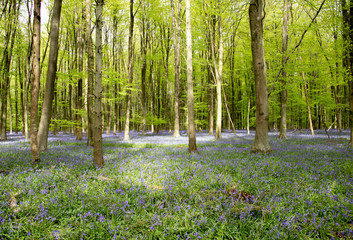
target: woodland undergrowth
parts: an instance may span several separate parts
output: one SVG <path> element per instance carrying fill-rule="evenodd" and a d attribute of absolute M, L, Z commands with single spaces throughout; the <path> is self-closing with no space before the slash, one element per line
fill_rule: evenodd
<path fill-rule="evenodd" d="M 273 152 L 265 154 L 251 154 L 250 149 L 254 136 L 238 130 L 237 137 L 226 131 L 222 140 L 216 140 L 205 133 L 197 133 L 199 154 L 188 154 L 186 133 L 176 140 L 168 132 L 143 136 L 136 133 L 128 144 L 122 141 L 122 134 L 105 136 L 103 141 L 105 167 L 98 170 L 92 167 L 93 148 L 87 147 L 85 140 L 76 142 L 74 136 L 61 134 L 50 137 L 48 151 L 41 153 L 41 164 L 33 166 L 31 162 L 30 144 L 17 135 L 9 136 L 10 141 L 0 143 L 0 239 L 333 239 L 353 239 L 353 150 L 348 147 L 349 132 L 330 132 L 331 140 L 327 139 L 325 133 L 320 131 L 313 137 L 308 135 L 308 131 L 288 133 L 288 140 L 279 140 L 276 133 L 270 133 L 270 142 Z"/>

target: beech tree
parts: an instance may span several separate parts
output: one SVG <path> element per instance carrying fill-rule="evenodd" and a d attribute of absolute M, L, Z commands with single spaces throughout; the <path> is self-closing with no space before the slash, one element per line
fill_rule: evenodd
<path fill-rule="evenodd" d="M 55 0 L 54 2 L 52 19 L 51 19 L 50 42 L 49 60 L 47 74 L 43 104 L 40 122 L 38 132 L 38 140 L 39 150 L 43 151 L 47 150 L 47 145 L 49 126 L 51 118 L 52 112 L 52 105 L 54 97 L 54 89 L 56 77 L 57 67 L 58 49 L 60 21 L 61 12 L 62 0 Z"/>
<path fill-rule="evenodd" d="M 103 152 L 102 141 L 102 85 L 102 38 L 103 16 L 103 8 L 104 0 L 96 0 L 97 5 L 96 6 L 96 33 L 95 56 L 95 63 L 96 67 L 95 74 L 95 78 L 94 101 L 94 136 L 94 159 L 93 159 L 95 167 L 100 168 L 104 166 Z"/>
<path fill-rule="evenodd" d="M 175 14 L 174 6 L 174 2 L 175 1 L 171 0 L 172 17 L 173 27 L 173 31 L 174 53 L 174 73 L 175 77 L 174 94 L 174 131 L 173 136 L 176 137 L 180 137 L 180 132 L 179 111 L 179 101 L 180 79 L 180 53 L 181 31 L 181 0 L 177 0 L 176 3 L 177 13 Z"/>
<path fill-rule="evenodd" d="M 251 152 L 267 152 L 271 151 L 268 138 L 269 109 L 268 104 L 268 97 L 266 75 L 266 66 L 264 48 L 263 30 L 264 10 L 264 4 L 263 0 L 253 0 L 250 2 L 249 13 L 252 57 L 254 75 L 255 79 L 256 101 L 256 126 L 255 139 L 253 144 L 251 148 Z"/>
<path fill-rule="evenodd" d="M 41 21 L 41 14 L 40 10 L 41 4 L 41 0 L 34 0 L 33 38 L 33 76 L 31 84 L 31 107 L 30 130 L 31 148 L 32 156 L 32 163 L 34 164 L 40 162 L 40 151 L 37 138 L 37 124 L 39 92 L 40 82 L 40 42 L 41 32 L 40 27 Z"/>
<path fill-rule="evenodd" d="M 135 17 L 133 8 L 134 4 L 134 0 L 130 0 L 130 19 L 129 30 L 128 51 L 128 81 L 129 85 L 131 85 L 133 80 L 133 46 L 134 26 L 134 17 Z M 126 101 L 126 113 L 125 124 L 124 141 L 130 141 L 129 130 L 130 132 L 130 118 L 131 98 L 131 90 L 129 89 L 127 90 Z"/>
<path fill-rule="evenodd" d="M 186 30 L 187 64 L 187 108 L 188 114 L 187 112 L 188 120 L 188 126 L 189 146 L 188 151 L 191 152 L 197 152 L 196 141 L 194 117 L 194 102 L 193 83 L 193 79 L 192 46 L 192 42 L 191 23 L 191 19 L 190 0 L 186 0 Z"/>
<path fill-rule="evenodd" d="M 93 111 L 93 78 L 94 66 L 93 62 L 94 58 L 93 53 L 93 47 L 91 33 L 91 0 L 86 0 L 86 27 L 85 25 L 86 30 L 85 39 L 86 43 L 87 63 L 87 145 L 89 146 L 93 146 Z"/>

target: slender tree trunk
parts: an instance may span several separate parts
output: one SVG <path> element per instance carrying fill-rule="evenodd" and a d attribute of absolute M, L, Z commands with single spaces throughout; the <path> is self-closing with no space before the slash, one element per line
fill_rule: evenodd
<path fill-rule="evenodd" d="M 41 14 L 40 12 L 41 0 L 34 0 L 34 9 L 33 32 L 33 75 L 31 87 L 31 108 L 30 131 L 31 146 L 32 158 L 32 163 L 34 164 L 40 162 L 40 152 L 37 137 L 37 124 L 39 92 L 40 84 L 40 37 L 41 33 L 40 26 L 40 18 Z"/>
<path fill-rule="evenodd" d="M 148 23 L 146 23 L 146 19 L 144 17 L 142 20 L 141 46 L 141 56 L 142 60 L 141 75 L 141 93 L 142 117 L 142 134 L 145 135 L 146 133 L 146 126 L 147 108 L 146 87 L 146 77 L 147 63 L 146 56 L 147 52 L 148 36 Z"/>
<path fill-rule="evenodd" d="M 279 138 L 282 139 L 287 139 L 286 131 L 287 129 L 287 95 L 286 82 L 287 74 L 285 68 L 287 51 L 288 39 L 289 12 L 291 3 L 289 2 L 292 0 L 284 0 L 283 24 L 282 31 L 282 66 L 283 66 L 281 82 L 282 82 L 281 99 L 281 114 L 280 127 L 280 131 Z"/>
<path fill-rule="evenodd" d="M 219 23 L 219 59 L 218 70 L 218 74 L 216 74 L 217 78 L 216 86 L 217 92 L 217 111 L 216 130 L 216 134 L 215 138 L 217 139 L 221 139 L 222 125 L 222 79 L 223 59 L 223 45 L 222 28 L 221 17 L 219 16 L 218 25 Z"/>
<path fill-rule="evenodd" d="M 7 120 L 7 102 L 10 86 L 11 76 L 10 78 L 10 73 L 12 58 L 12 56 L 14 45 L 16 34 L 17 17 L 17 13 L 19 10 L 19 4 L 17 8 L 15 1 L 13 8 L 13 13 L 10 8 L 10 12 L 9 15 L 14 15 L 9 17 L 10 19 L 13 18 L 13 20 L 8 20 L 9 22 L 7 25 L 7 27 L 5 35 L 6 45 L 3 52 L 3 58 L 0 64 L 0 71 L 3 76 L 4 82 L 0 88 L 1 98 L 1 123 L 0 127 L 1 131 L 1 140 L 7 140 L 6 126 Z"/>
<path fill-rule="evenodd" d="M 269 144 L 268 135 L 269 107 L 268 109 L 268 97 L 266 75 L 266 69 L 264 49 L 263 28 L 264 8 L 264 4 L 263 0 L 253 0 L 250 2 L 249 13 L 250 25 L 253 68 L 255 78 L 256 100 L 256 128 L 255 139 L 253 144 L 251 148 L 251 152 L 267 152 L 271 151 Z"/>
<path fill-rule="evenodd" d="M 96 46 L 95 51 L 96 57 L 95 62 L 96 68 L 95 79 L 94 110 L 95 114 L 94 125 L 94 157 L 93 161 L 95 167 L 100 168 L 104 166 L 103 152 L 102 141 L 102 85 L 102 36 L 103 18 L 102 13 L 103 15 L 103 0 L 97 0 L 96 13 Z"/>
<path fill-rule="evenodd" d="M 210 135 L 214 135 L 214 89 L 211 75 L 210 70 L 209 68 L 208 71 L 208 77 L 209 93 L 208 100 L 209 118 L 209 123 L 208 134 Z"/>
<path fill-rule="evenodd" d="M 83 62 L 84 42 L 84 29 L 83 25 L 86 24 L 82 22 L 80 25 L 78 35 L 79 35 L 78 44 L 78 66 L 79 76 L 77 88 L 77 108 L 79 112 L 77 115 L 78 124 L 76 136 L 76 140 L 80 141 L 81 139 L 82 141 L 82 133 L 83 121 L 81 113 L 80 113 L 83 108 Z M 85 12 L 84 8 L 83 10 L 82 8 L 82 16 L 84 16 Z"/>
<path fill-rule="evenodd" d="M 349 23 L 349 36 L 350 40 L 349 57 L 350 61 L 349 88 L 349 92 L 350 98 L 349 105 L 350 109 L 349 120 L 351 130 L 350 139 L 350 144 L 353 149 L 353 51 L 352 47 L 353 39 L 353 1 L 351 0 L 349 6 L 350 6 Z"/>
<path fill-rule="evenodd" d="M 9 87 L 8 91 L 9 105 L 9 116 L 10 132 L 8 133 L 12 134 L 13 132 L 13 126 L 12 111 L 12 102 L 10 88 L 10 84 Z"/>
<path fill-rule="evenodd" d="M 223 86 L 222 88 L 223 96 L 225 105 L 227 112 L 229 120 L 229 124 L 230 122 L 232 129 L 232 133 L 233 131 L 234 135 L 236 135 L 236 131 L 235 126 L 232 119 L 228 106 L 227 101 L 226 95 Z"/>
<path fill-rule="evenodd" d="M 196 144 L 195 123 L 194 109 L 194 105 L 193 82 L 193 77 L 192 54 L 192 42 L 191 27 L 190 0 L 186 0 L 186 37 L 187 59 L 187 108 L 188 124 L 188 128 L 189 146 L 188 151 L 194 153 L 194 152 L 198 152 Z"/>
<path fill-rule="evenodd" d="M 38 143 L 40 151 L 47 151 L 47 144 L 49 128 L 51 119 L 52 111 L 52 106 L 54 95 L 54 90 L 56 77 L 57 67 L 57 62 L 59 43 L 59 36 L 60 20 L 61 12 L 62 0 L 54 0 L 53 15 L 51 21 L 51 26 L 49 58 L 47 74 L 43 104 L 41 117 L 38 132 Z"/>
<path fill-rule="evenodd" d="M 251 102 L 251 83 L 249 82 L 248 98 L 247 113 L 247 132 L 249 136 L 250 134 L 250 118 Z"/>
<path fill-rule="evenodd" d="M 153 122 L 154 114 L 154 107 L 155 97 L 154 99 L 155 93 L 154 94 L 155 90 L 154 77 L 153 72 L 153 65 L 154 61 L 152 60 L 151 59 L 150 68 L 150 73 L 149 77 L 150 85 L 150 96 L 151 96 L 150 100 L 150 104 L 151 120 L 152 118 L 151 125 L 151 133 L 154 133 L 154 126 Z"/>
<path fill-rule="evenodd" d="M 86 35 L 85 33 L 86 41 L 87 63 L 87 146 L 93 146 L 93 131 L 94 133 L 93 124 L 93 81 L 94 63 L 93 48 L 91 32 L 91 0 L 86 0 Z"/>
<path fill-rule="evenodd" d="M 309 98 L 307 90 L 307 85 L 305 77 L 305 73 L 303 71 L 302 73 L 302 77 L 304 81 L 303 85 L 307 108 L 309 120 L 310 128 L 312 136 L 316 135 L 314 133 L 314 132 L 312 120 L 311 114 L 311 110 L 309 102 Z"/>
<path fill-rule="evenodd" d="M 129 31 L 128 52 L 128 80 L 129 86 L 130 88 L 132 83 L 133 79 L 133 40 L 134 20 L 134 16 L 133 7 L 134 1 L 130 0 L 130 22 Z M 131 98 L 131 90 L 127 90 L 126 101 L 126 113 L 125 126 L 124 137 L 124 141 L 130 141 L 129 131 L 130 118 Z"/>
<path fill-rule="evenodd" d="M 177 0 L 177 13 L 178 17 L 177 21 L 176 19 L 173 0 L 171 0 L 172 17 L 173 27 L 174 52 L 175 74 L 174 100 L 174 130 L 173 137 L 180 137 L 180 130 L 179 109 L 179 101 L 180 81 L 180 53 L 181 31 L 181 0 Z"/>
<path fill-rule="evenodd" d="M 18 79 L 22 79 L 21 78 L 21 70 L 20 61 L 20 57 L 18 57 L 18 67 L 19 71 L 18 74 L 18 78 L 16 76 L 15 81 L 15 129 L 16 135 L 18 132 L 18 125 L 19 121 L 18 114 Z"/>

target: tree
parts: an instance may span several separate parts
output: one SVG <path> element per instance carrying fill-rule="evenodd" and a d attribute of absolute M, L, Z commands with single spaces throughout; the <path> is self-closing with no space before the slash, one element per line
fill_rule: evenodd
<path fill-rule="evenodd" d="M 280 127 L 280 131 L 279 138 L 282 139 L 287 139 L 286 131 L 287 127 L 287 97 L 286 80 L 287 74 L 285 68 L 283 68 L 282 72 L 282 76 L 281 83 L 282 81 L 281 101 L 281 114 Z M 283 20 L 282 33 L 282 61 L 283 67 L 285 64 L 287 51 L 288 41 L 288 31 L 289 19 L 290 3 L 291 5 L 290 0 L 284 0 Z"/>
<path fill-rule="evenodd" d="M 146 126 L 147 108 L 146 87 L 146 78 L 147 62 L 146 58 L 147 52 L 147 46 L 149 39 L 149 23 L 146 19 L 146 15 L 145 11 L 147 11 L 145 8 L 143 14 L 141 21 L 142 26 L 141 37 L 141 56 L 142 60 L 141 73 L 141 92 L 142 118 L 142 134 L 145 135 L 146 133 Z"/>
<path fill-rule="evenodd" d="M 9 96 L 10 84 L 11 77 L 10 76 L 10 71 L 12 59 L 12 55 L 13 51 L 16 34 L 17 28 L 17 22 L 20 2 L 16 7 L 17 1 L 9 2 L 8 11 L 5 16 L 7 18 L 5 22 L 6 27 L 5 30 L 5 44 L 3 52 L 3 56 L 1 60 L 0 67 L 1 77 L 3 77 L 3 82 L 0 81 L 0 95 L 1 99 L 0 104 L 0 115 L 1 113 L 0 126 L 1 140 L 7 140 L 6 126 L 7 120 L 7 100 Z M 6 11 L 6 4 L 4 10 L 2 11 Z M 10 105 L 11 108 L 11 102 Z"/>
<path fill-rule="evenodd" d="M 96 54 L 95 63 L 96 67 L 95 78 L 94 111 L 95 115 L 94 122 L 94 159 L 93 159 L 95 167 L 100 168 L 104 166 L 103 152 L 102 143 L 102 42 L 103 12 L 103 6 L 104 0 L 97 0 L 96 11 L 96 41 L 95 56 Z"/>
<path fill-rule="evenodd" d="M 41 4 L 41 0 L 34 0 L 34 9 L 33 32 L 33 76 L 31 86 L 31 107 L 30 130 L 31 148 L 32 156 L 32 163 L 34 164 L 40 162 L 40 152 L 37 137 L 37 122 L 39 93 L 40 83 L 40 39 L 41 35 L 40 24 L 40 19 L 41 15 L 40 10 Z"/>
<path fill-rule="evenodd" d="M 134 14 L 133 9 L 134 1 L 130 0 L 130 18 L 128 48 L 128 82 L 130 86 L 131 85 L 133 80 L 133 45 L 134 25 Z M 130 118 L 131 98 L 131 90 L 129 89 L 127 90 L 126 101 L 126 115 L 125 124 L 124 141 L 130 141 L 129 133 L 130 129 L 129 130 Z"/>
<path fill-rule="evenodd" d="M 78 34 L 78 67 L 79 75 L 77 87 L 77 108 L 80 112 L 81 111 L 83 107 L 83 61 L 84 43 L 84 32 L 83 28 L 84 22 L 80 22 L 80 24 Z M 77 116 L 78 123 L 76 135 L 76 140 L 82 140 L 82 117 L 81 113 L 78 113 Z M 82 9 L 82 21 L 84 18 L 84 9 Z"/>
<path fill-rule="evenodd" d="M 173 136 L 176 137 L 180 137 L 179 108 L 179 102 L 180 80 L 180 53 L 181 31 L 181 0 L 177 0 L 177 15 L 178 17 L 176 21 L 176 19 L 173 0 L 171 0 L 172 18 L 173 26 L 173 30 L 174 52 L 175 74 L 174 99 L 174 131 Z"/>
<path fill-rule="evenodd" d="M 193 77 L 192 54 L 192 42 L 191 27 L 190 0 L 186 0 L 186 30 L 187 64 L 187 106 L 188 126 L 189 146 L 188 151 L 191 152 L 198 152 L 196 145 L 195 124 L 194 108 Z"/>
<path fill-rule="evenodd" d="M 93 146 L 93 130 L 94 132 L 93 125 L 93 70 L 94 72 L 93 65 L 94 67 L 93 60 L 94 62 L 93 50 L 91 32 L 91 0 L 86 0 L 86 34 L 85 33 L 86 41 L 87 63 L 87 145 L 89 146 Z"/>
<path fill-rule="evenodd" d="M 249 13 L 252 57 L 254 75 L 255 79 L 256 101 L 256 128 L 255 139 L 253 144 L 251 148 L 251 152 L 267 152 L 271 151 L 268 139 L 268 126 L 269 118 L 268 95 L 267 91 L 266 68 L 264 48 L 263 30 L 264 10 L 264 4 L 263 0 L 253 0 L 250 2 Z"/>
<path fill-rule="evenodd" d="M 52 105 L 54 97 L 54 90 L 57 68 L 58 49 L 59 49 L 58 43 L 59 37 L 60 20 L 61 12 L 62 0 L 55 0 L 54 2 L 52 19 L 51 19 L 50 42 L 49 60 L 47 74 L 43 104 L 41 117 L 38 132 L 38 140 L 39 150 L 43 151 L 47 150 L 47 143 L 49 127 L 52 113 Z"/>

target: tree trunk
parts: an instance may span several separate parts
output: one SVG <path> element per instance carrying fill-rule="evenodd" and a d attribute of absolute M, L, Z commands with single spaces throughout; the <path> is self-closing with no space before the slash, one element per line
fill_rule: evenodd
<path fill-rule="evenodd" d="M 46 83 L 41 117 L 38 132 L 38 143 L 40 151 L 47 151 L 47 144 L 49 128 L 51 119 L 52 111 L 52 106 L 54 95 L 54 90 L 56 77 L 57 67 L 57 62 L 59 43 L 58 45 L 59 36 L 60 20 L 61 12 L 62 0 L 55 0 L 53 8 L 53 15 L 51 20 L 50 41 L 49 59 L 48 66 Z"/>
<path fill-rule="evenodd" d="M 95 52 L 96 56 L 95 63 L 96 67 L 95 78 L 95 83 L 94 106 L 94 117 L 95 115 L 94 124 L 94 157 L 93 161 L 96 168 L 100 168 L 104 166 L 103 152 L 102 143 L 102 102 L 101 104 L 102 98 L 102 36 L 103 18 L 102 13 L 103 15 L 103 0 L 97 0 L 96 13 L 96 45 Z"/>
<path fill-rule="evenodd" d="M 134 18 L 133 7 L 134 1 L 130 0 L 130 21 L 129 30 L 128 51 L 128 83 L 130 88 L 133 80 L 133 38 L 134 22 Z M 127 89 L 126 102 L 126 113 L 125 126 L 124 137 L 124 141 L 130 141 L 129 130 L 130 118 L 131 98 L 131 90 Z"/>
<path fill-rule="evenodd" d="M 173 137 L 180 137 L 180 130 L 179 109 L 179 102 L 180 82 L 180 53 L 181 31 L 181 0 L 177 0 L 177 12 L 178 18 L 176 22 L 176 19 L 174 7 L 173 0 L 171 0 L 172 17 L 173 27 L 174 52 L 175 72 L 175 79 L 174 100 L 174 130 Z"/>
<path fill-rule="evenodd" d="M 155 92 L 154 94 L 155 88 L 154 80 L 153 69 L 153 65 L 154 61 L 152 60 L 151 59 L 150 68 L 150 73 L 149 77 L 150 87 L 150 96 L 151 96 L 150 100 L 150 104 L 151 120 L 151 133 L 154 133 L 154 126 L 153 122 L 154 114 L 154 105 L 155 97 L 154 99 Z"/>
<path fill-rule="evenodd" d="M 141 95 L 142 115 L 142 134 L 145 135 L 146 133 L 146 126 L 147 108 L 146 87 L 146 77 L 147 63 L 146 56 L 147 52 L 148 36 L 148 23 L 146 23 L 146 19 L 144 17 L 142 20 L 141 45 L 141 56 L 142 60 L 141 75 L 141 91 L 142 97 Z"/>
<path fill-rule="evenodd" d="M 218 25 L 219 23 L 219 59 L 218 72 L 216 71 L 219 74 L 216 74 L 217 78 L 216 84 L 217 94 L 217 111 L 216 130 L 216 134 L 215 138 L 217 139 L 221 139 L 222 125 L 222 80 L 223 60 L 223 45 L 222 28 L 221 17 L 219 16 Z M 215 68 L 216 70 L 216 66 L 215 64 Z"/>
<path fill-rule="evenodd" d="M 214 134 L 214 89 L 211 75 L 210 70 L 208 67 L 208 79 L 209 93 L 208 100 L 209 118 L 209 123 L 208 134 L 213 136 Z"/>
<path fill-rule="evenodd" d="M 256 101 L 256 128 L 255 139 L 253 144 L 251 148 L 251 152 L 267 152 L 271 151 L 269 144 L 268 135 L 269 107 L 268 109 L 268 97 L 266 75 L 266 69 L 264 49 L 263 28 L 264 8 L 264 4 L 263 0 L 253 0 L 250 2 L 249 13 L 250 25 L 252 58 L 254 75 L 255 77 Z"/>
<path fill-rule="evenodd" d="M 194 109 L 194 105 L 193 82 L 193 77 L 192 54 L 192 42 L 191 27 L 190 0 L 186 0 L 186 37 L 187 59 L 187 106 L 188 124 L 188 128 L 189 146 L 188 151 L 194 153 L 194 152 L 198 152 L 196 144 L 195 124 Z"/>
<path fill-rule="evenodd" d="M 94 133 L 93 124 L 93 89 L 93 79 L 94 63 L 93 48 L 91 32 L 91 0 L 86 0 L 86 35 L 85 33 L 86 41 L 87 63 L 87 146 L 93 146 L 93 131 Z"/>
<path fill-rule="evenodd" d="M 280 127 L 280 131 L 279 138 L 282 139 L 287 139 L 286 131 L 287 129 L 287 95 L 286 82 L 287 74 L 285 68 L 287 51 L 288 39 L 289 12 L 291 3 L 289 2 L 292 0 L 284 0 L 283 24 L 282 31 L 282 66 L 283 66 L 281 82 L 282 83 L 281 100 L 281 114 Z"/>
<path fill-rule="evenodd" d="M 39 93 L 40 83 L 40 37 L 41 33 L 40 26 L 40 17 L 41 15 L 40 10 L 41 4 L 41 0 L 34 0 L 34 8 L 33 31 L 33 75 L 31 87 L 31 107 L 30 130 L 31 148 L 32 158 L 32 163 L 34 164 L 40 162 L 40 152 L 37 137 L 37 122 Z"/>
<path fill-rule="evenodd" d="M 351 0 L 350 1 L 350 5 L 349 24 L 349 35 L 351 47 L 349 49 L 350 68 L 349 83 L 349 92 L 350 98 L 349 105 L 350 109 L 349 120 L 351 130 L 350 139 L 350 145 L 353 149 L 353 51 L 352 47 L 353 39 L 353 1 Z"/>
<path fill-rule="evenodd" d="M 9 11 L 8 15 L 9 21 L 6 25 L 5 38 L 5 45 L 2 60 L 0 64 L 0 70 L 3 77 L 4 81 L 2 85 L 0 83 L 1 103 L 1 123 L 0 127 L 1 131 L 1 140 L 7 140 L 6 130 L 7 114 L 7 101 L 10 88 L 10 83 L 11 79 L 10 74 L 12 56 L 14 45 L 16 34 L 17 17 L 19 9 L 19 4 L 17 7 L 15 1 L 12 7 L 13 11 L 9 5 Z"/>
<path fill-rule="evenodd" d="M 309 120 L 310 128 L 312 136 L 316 135 L 314 133 L 314 132 L 312 120 L 311 114 L 311 110 L 309 102 L 309 98 L 307 90 L 307 85 L 305 77 L 305 73 L 303 71 L 302 73 L 302 77 L 304 81 L 303 85 L 307 108 Z"/>
<path fill-rule="evenodd" d="M 82 133 L 83 121 L 81 113 L 81 111 L 83 107 L 83 62 L 84 42 L 84 29 L 83 25 L 84 23 L 82 22 L 78 33 L 79 37 L 78 42 L 78 66 L 79 76 L 77 88 L 77 111 L 78 109 L 77 120 L 78 122 L 76 140 L 82 140 Z M 85 10 L 83 8 L 82 13 L 82 18 L 83 18 Z"/>

